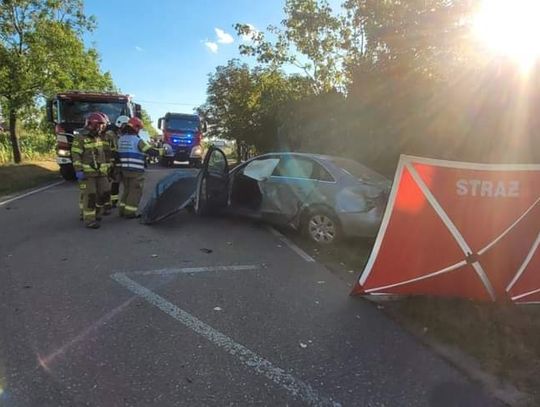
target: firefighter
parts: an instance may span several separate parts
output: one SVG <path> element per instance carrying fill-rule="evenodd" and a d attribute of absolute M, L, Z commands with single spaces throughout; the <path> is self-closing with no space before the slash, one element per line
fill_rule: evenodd
<path fill-rule="evenodd" d="M 109 144 L 111 149 L 113 166 L 109 175 L 111 183 L 110 186 L 110 201 L 107 206 L 109 208 L 116 208 L 118 204 L 119 198 L 120 176 L 120 171 L 117 166 L 119 162 L 117 148 L 121 129 L 126 125 L 129 120 L 129 116 L 121 115 L 116 120 L 114 124 L 110 124 L 105 130 L 105 137 Z"/>
<path fill-rule="evenodd" d="M 90 113 L 86 119 L 85 127 L 81 129 L 75 134 L 72 149 L 73 164 L 82 194 L 82 210 L 83 218 L 86 227 L 96 229 L 100 227 L 99 223 L 104 206 L 109 200 L 109 193 L 107 176 L 111 167 L 109 146 L 107 142 L 101 138 L 101 134 L 105 128 L 107 121 L 104 114 L 100 113 Z"/>
<path fill-rule="evenodd" d="M 160 153 L 138 136 L 139 131 L 144 127 L 142 120 L 133 116 L 121 130 L 121 135 L 118 140 L 118 153 L 119 163 L 117 164 L 120 170 L 123 189 L 119 205 L 119 216 L 127 218 L 133 218 L 137 217 L 137 212 L 143 189 L 146 153 L 156 155 Z"/>

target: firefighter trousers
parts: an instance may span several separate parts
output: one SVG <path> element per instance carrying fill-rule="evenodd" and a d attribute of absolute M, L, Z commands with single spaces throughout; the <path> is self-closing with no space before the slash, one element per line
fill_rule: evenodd
<path fill-rule="evenodd" d="M 109 200 L 110 189 L 108 180 L 106 176 L 95 176 L 93 177 L 87 177 L 79 183 L 82 197 L 82 211 L 83 219 L 87 224 L 94 221 L 98 220 L 101 213 L 105 205 Z"/>
<path fill-rule="evenodd" d="M 120 186 L 120 178 L 121 176 L 119 168 L 114 168 L 111 172 L 110 179 L 110 201 L 108 205 L 109 208 L 113 208 L 117 207 L 120 196 L 119 194 Z"/>
<path fill-rule="evenodd" d="M 134 216 L 138 210 L 138 206 L 142 196 L 144 181 L 144 172 L 126 171 L 122 171 L 121 176 L 121 181 L 123 189 L 120 199 L 119 208 L 119 212 L 120 216 Z"/>

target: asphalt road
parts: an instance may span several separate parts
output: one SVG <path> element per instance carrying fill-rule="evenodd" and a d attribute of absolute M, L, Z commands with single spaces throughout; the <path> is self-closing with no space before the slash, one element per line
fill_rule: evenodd
<path fill-rule="evenodd" d="M 78 219 L 77 186 L 66 183 L 0 207 L 0 406 L 237 406 L 250 405 L 275 406 L 328 405 L 361 406 L 489 406 L 497 404 L 463 376 L 363 299 L 348 297 L 348 285 L 316 263 L 308 262 L 262 225 L 226 218 L 199 218 L 186 212 L 156 226 L 145 226 L 113 216 L 104 219 L 101 230 L 86 230 Z M 154 169 L 148 173 L 147 189 L 167 171 Z"/>

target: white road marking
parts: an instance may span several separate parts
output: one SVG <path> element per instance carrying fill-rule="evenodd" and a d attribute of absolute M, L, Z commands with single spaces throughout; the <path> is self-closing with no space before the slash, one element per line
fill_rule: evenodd
<path fill-rule="evenodd" d="M 23 198 L 51 188 L 66 182 L 63 180 L 44 186 L 27 192 L 5 200 L 0 202 L 0 206 L 2 206 Z"/>
<path fill-rule="evenodd" d="M 185 311 L 165 299 L 152 291 L 131 279 L 124 273 L 116 273 L 110 277 L 117 282 L 173 318 L 185 326 L 238 359 L 248 367 L 289 391 L 294 396 L 311 406 L 341 406 L 341 404 L 329 398 L 322 396 L 308 384 L 296 378 L 257 354 Z"/>
<path fill-rule="evenodd" d="M 293 251 L 297 254 L 307 262 L 316 262 L 315 259 L 308 254 L 291 241 L 278 231 L 272 227 L 268 227 L 268 229 L 274 236 L 278 238 Z"/>
<path fill-rule="evenodd" d="M 180 273 L 187 274 L 207 272 L 230 271 L 246 271 L 257 270 L 262 267 L 255 265 L 237 265 L 235 266 L 217 266 L 201 267 L 179 268 L 169 268 L 154 270 L 129 272 L 124 274 L 137 275 L 159 275 L 182 274 Z"/>

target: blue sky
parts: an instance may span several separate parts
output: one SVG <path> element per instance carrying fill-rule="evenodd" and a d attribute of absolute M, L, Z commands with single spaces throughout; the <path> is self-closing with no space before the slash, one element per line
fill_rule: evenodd
<path fill-rule="evenodd" d="M 102 69 L 110 71 L 117 86 L 125 93 L 132 94 L 150 114 L 154 122 L 167 111 L 191 112 L 194 107 L 204 102 L 208 74 L 216 67 L 239 55 L 238 46 L 242 39 L 235 35 L 233 25 L 238 22 L 251 24 L 257 29 L 263 29 L 270 24 L 278 25 L 283 17 L 283 2 L 278 0 L 257 1 L 253 0 L 158 0 L 151 1 L 132 0 L 85 0 L 85 11 L 97 17 L 98 29 L 84 37 L 88 45 L 97 47 L 102 58 Z"/>

